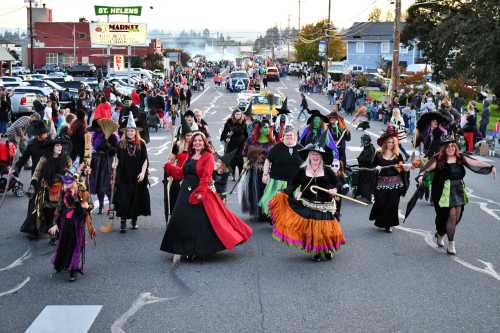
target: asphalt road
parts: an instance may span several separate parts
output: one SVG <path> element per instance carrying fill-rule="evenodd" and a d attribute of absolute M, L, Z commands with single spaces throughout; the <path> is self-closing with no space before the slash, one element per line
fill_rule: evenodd
<path fill-rule="evenodd" d="M 255 232 L 250 241 L 230 252 L 226 251 L 201 262 L 171 264 L 171 256 L 160 251 L 159 247 L 165 228 L 163 212 L 162 166 L 170 150 L 170 133 L 162 130 L 154 134 L 149 149 L 151 180 L 152 217 L 139 219 L 140 229 L 123 235 L 118 233 L 118 220 L 114 223 L 115 232 L 98 235 L 97 246 L 88 243 L 85 273 L 76 283 L 68 283 L 66 273 L 53 276 L 50 260 L 53 250 L 45 240 L 30 242 L 18 231 L 26 213 L 27 199 L 19 199 L 10 195 L 0 213 L 0 332 L 24 332 L 48 305 L 101 305 L 100 313 L 90 317 L 91 332 L 405 332 L 500 332 L 500 193 L 498 183 L 490 177 L 468 173 L 466 182 L 472 191 L 471 203 L 467 206 L 456 236 L 458 257 L 450 257 L 433 245 L 434 216 L 432 207 L 423 202 L 419 202 L 408 222 L 391 234 L 377 231 L 368 219 L 370 209 L 344 201 L 342 225 L 348 244 L 331 262 L 313 263 L 308 256 L 272 240 L 270 225 L 254 222 L 250 223 Z M 193 108 L 205 109 L 212 136 L 218 142 L 219 131 L 235 103 L 236 95 L 211 86 L 205 92 L 194 96 Z M 295 78 L 284 78 L 280 83 L 270 83 L 271 90 L 287 95 L 293 117 L 297 116 L 300 99 Z M 321 95 L 309 95 L 309 106 L 326 113 L 328 109 L 327 98 Z M 62 307 L 57 320 L 69 320 L 72 333 L 84 326 L 82 321 L 65 315 L 70 307 Z M 359 154 L 361 132 L 354 131 L 348 150 L 348 160 Z M 237 199 L 235 194 L 229 200 L 229 207 L 240 214 Z M 382 129 L 382 124 L 373 124 L 370 133 L 376 137 Z M 105 221 L 104 217 L 95 215 L 94 220 L 97 227 Z M 400 208 L 403 212 L 407 197 L 402 200 Z M 27 171 L 23 176 L 27 183 Z"/>

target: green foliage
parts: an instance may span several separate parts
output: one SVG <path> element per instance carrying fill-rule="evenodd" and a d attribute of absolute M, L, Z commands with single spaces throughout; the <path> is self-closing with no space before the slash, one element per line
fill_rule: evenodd
<path fill-rule="evenodd" d="M 367 77 L 363 74 L 357 74 L 354 79 L 357 87 L 363 87 L 367 86 L 368 82 L 368 81 Z"/>
<path fill-rule="evenodd" d="M 137 56 L 132 56 L 130 60 L 131 66 L 132 67 L 136 68 L 138 67 L 142 67 L 143 65 L 143 59 L 141 57 Z"/>
<path fill-rule="evenodd" d="M 345 57 L 346 53 L 345 45 L 338 35 L 336 37 L 332 28 L 328 29 L 328 20 L 323 20 L 314 24 L 310 24 L 303 26 L 299 34 L 299 37 L 295 43 L 296 57 L 296 61 L 306 61 L 310 63 L 322 60 L 319 56 L 319 39 L 326 39 L 326 37 L 322 38 L 321 37 L 325 36 L 326 32 L 329 31 L 330 39 L 328 50 L 328 57 L 334 61 L 338 61 Z"/>
<path fill-rule="evenodd" d="M 466 84 L 465 80 L 461 77 L 459 78 L 454 78 L 450 79 L 445 82 L 451 94 L 458 93 L 459 95 L 467 100 L 471 100 L 476 97 L 476 93 L 474 90 L 474 88 L 469 85 Z"/>
<path fill-rule="evenodd" d="M 435 79 L 440 80 L 462 76 L 472 85 L 487 85 L 500 97 L 500 60 L 500 24 L 500 2 L 496 0 L 436 0 L 417 3 L 409 7 L 405 26 L 402 32 L 401 39 L 406 43 L 415 39 L 419 41 L 417 46 L 424 50 L 425 55 L 433 65 Z"/>
<path fill-rule="evenodd" d="M 144 62 L 144 64 L 147 69 L 152 70 L 156 70 L 156 69 L 160 70 L 164 70 L 163 65 L 163 60 L 164 58 L 162 54 L 149 54 L 145 57 Z"/>

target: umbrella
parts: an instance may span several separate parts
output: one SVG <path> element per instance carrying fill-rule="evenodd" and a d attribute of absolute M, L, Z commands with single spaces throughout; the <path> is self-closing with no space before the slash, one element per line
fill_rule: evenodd
<path fill-rule="evenodd" d="M 445 123 L 447 120 L 441 113 L 433 111 L 431 112 L 427 112 L 422 114 L 419 119 L 417 123 L 417 129 L 422 133 L 424 133 L 429 126 L 430 124 L 433 120 L 437 120 L 439 124 Z"/>
<path fill-rule="evenodd" d="M 415 206 L 417 202 L 422 196 L 424 192 L 424 187 L 422 186 L 418 186 L 416 190 L 410 199 L 407 204 L 405 215 L 403 222 L 404 223 L 408 217 Z"/>
<path fill-rule="evenodd" d="M 14 122 L 11 125 L 7 130 L 5 134 L 9 137 L 13 136 L 17 135 L 16 134 L 19 130 L 26 131 L 26 130 L 30 125 L 31 121 L 31 117 L 27 116 L 22 116 Z"/>

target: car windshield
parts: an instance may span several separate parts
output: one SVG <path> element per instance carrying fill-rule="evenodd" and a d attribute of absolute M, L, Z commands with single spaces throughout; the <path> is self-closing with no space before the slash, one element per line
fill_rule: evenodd
<path fill-rule="evenodd" d="M 268 104 L 269 102 L 268 96 L 264 96 L 260 95 L 258 96 L 253 96 L 252 99 L 252 103 L 255 104 Z M 279 96 L 273 96 L 273 105 L 280 105 L 281 99 Z"/>
<path fill-rule="evenodd" d="M 231 73 L 231 78 L 245 78 L 247 77 L 246 73 Z"/>

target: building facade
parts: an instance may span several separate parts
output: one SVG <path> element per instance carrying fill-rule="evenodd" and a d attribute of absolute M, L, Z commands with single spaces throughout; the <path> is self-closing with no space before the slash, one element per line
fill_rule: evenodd
<path fill-rule="evenodd" d="M 386 63 L 392 61 L 393 43 L 393 22 L 357 22 L 344 33 L 343 40 L 346 45 L 346 62 L 349 67 L 356 66 L 362 66 L 364 71 L 373 72 L 382 67 Z M 412 43 L 413 48 L 400 45 L 400 65 L 403 67 L 413 64 L 423 62 L 423 52 L 417 48 L 415 43 Z"/>

